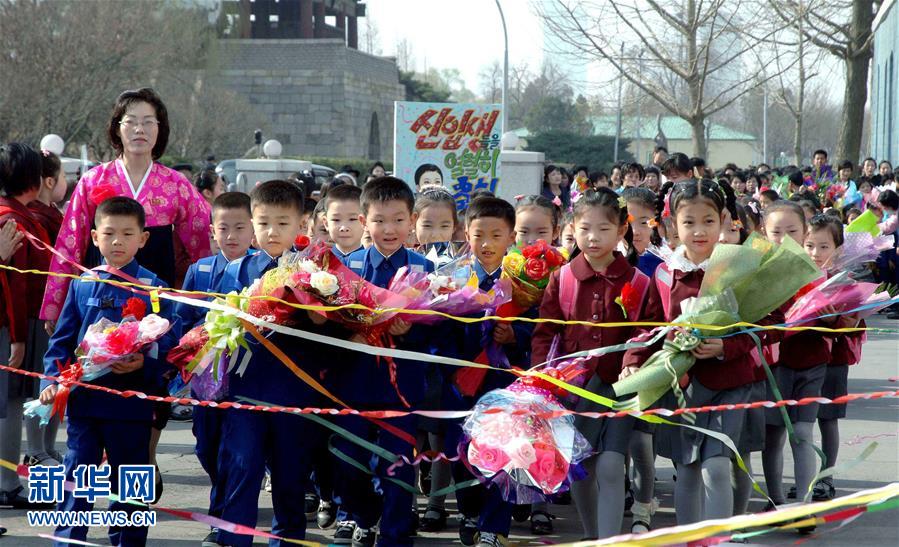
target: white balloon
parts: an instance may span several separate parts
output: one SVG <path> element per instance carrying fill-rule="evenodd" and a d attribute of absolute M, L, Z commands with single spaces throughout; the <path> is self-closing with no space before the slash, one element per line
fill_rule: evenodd
<path fill-rule="evenodd" d="M 282 152 L 282 146 L 280 142 L 276 140 L 272 139 L 265 142 L 263 146 L 263 152 L 266 157 L 279 157 Z"/>
<path fill-rule="evenodd" d="M 41 139 L 40 146 L 41 150 L 46 150 L 60 156 L 63 154 L 65 144 L 62 138 L 55 134 L 47 134 Z"/>

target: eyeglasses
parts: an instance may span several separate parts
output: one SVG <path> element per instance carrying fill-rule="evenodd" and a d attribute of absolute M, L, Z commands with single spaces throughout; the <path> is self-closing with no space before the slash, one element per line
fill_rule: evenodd
<path fill-rule="evenodd" d="M 133 119 L 127 119 L 120 121 L 120 126 L 130 131 L 133 131 L 140 127 L 145 131 L 149 131 L 159 124 L 159 121 L 153 118 L 148 118 L 140 121 Z"/>

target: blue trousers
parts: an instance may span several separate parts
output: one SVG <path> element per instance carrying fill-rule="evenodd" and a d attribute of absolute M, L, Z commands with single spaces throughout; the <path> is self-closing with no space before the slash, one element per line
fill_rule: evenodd
<path fill-rule="evenodd" d="M 222 445 L 219 454 L 218 478 L 222 494 L 222 519 L 255 528 L 258 517 L 258 497 L 267 464 L 271 472 L 273 509 L 272 534 L 291 539 L 304 539 L 306 526 L 304 495 L 310 472 L 311 448 L 317 445 L 322 432 L 320 427 L 300 416 L 293 415 L 243 411 L 237 410 L 224 413 L 221 430 Z M 219 531 L 219 542 L 236 547 L 250 547 L 254 537 Z M 270 546 L 281 546 L 282 541 L 270 540 Z"/>
<path fill-rule="evenodd" d="M 332 440 L 333 446 L 355 461 L 368 465 L 374 474 L 375 478 L 344 462 L 340 462 L 335 487 L 341 501 L 341 506 L 360 528 L 372 528 L 380 521 L 378 546 L 411 546 L 412 513 L 414 497 L 412 493 L 388 480 L 386 470 L 393 462 L 379 458 L 366 449 L 336 435 Z M 413 457 L 414 446 L 359 416 L 344 416 L 336 419 L 335 423 L 356 435 L 375 444 L 392 454 L 404 455 L 411 461 Z M 416 421 L 414 415 L 390 420 L 389 423 L 414 437 L 416 429 Z M 414 486 L 414 468 L 407 464 L 397 468 L 392 478 Z"/>
<path fill-rule="evenodd" d="M 211 482 L 210 494 L 209 515 L 221 518 L 222 510 L 222 489 L 219 484 L 218 467 L 218 455 L 221 444 L 222 422 L 226 411 L 207 407 L 195 406 L 193 415 L 192 430 L 196 440 L 195 452 L 202 467 L 209 477 Z"/>
<path fill-rule="evenodd" d="M 477 518 L 479 522 L 479 531 L 484 532 L 490 532 L 508 537 L 510 531 L 513 505 L 504 500 L 498 487 L 489 483 L 461 489 L 455 492 L 459 510 L 466 518 Z M 451 456 L 455 454 L 458 446 L 463 441 L 464 435 L 460 422 L 452 422 L 447 425 L 446 453 Z M 458 484 L 475 478 L 463 461 L 452 462 L 452 471 L 454 483 Z M 460 449 L 462 457 L 467 460 L 464 444 Z"/>
<path fill-rule="evenodd" d="M 89 418 L 75 418 L 69 417 L 67 431 L 67 451 L 64 462 L 66 469 L 66 481 L 73 481 L 73 471 L 80 465 L 100 465 L 104 449 L 111 471 L 109 479 L 112 491 L 118 494 L 118 469 L 120 465 L 145 465 L 150 463 L 149 450 L 151 423 L 147 422 Z M 146 545 L 148 527 L 114 527 L 109 527 L 108 536 L 112 545 L 127 547 Z M 58 506 L 58 511 L 91 511 L 94 505 L 85 499 L 75 497 L 67 490 L 63 500 Z M 57 527 L 55 535 L 61 538 L 86 541 L 88 527 Z M 133 504 L 112 502 L 109 511 L 125 511 L 129 513 L 142 508 Z M 70 544 L 56 543 L 61 546 Z"/>

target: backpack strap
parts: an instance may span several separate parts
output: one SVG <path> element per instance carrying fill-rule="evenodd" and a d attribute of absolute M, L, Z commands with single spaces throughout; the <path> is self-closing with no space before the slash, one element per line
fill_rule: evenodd
<path fill-rule="evenodd" d="M 195 285 L 194 290 L 202 292 L 208 292 L 210 291 L 215 263 L 218 255 L 214 255 L 202 258 L 197 263 L 196 273 L 194 277 Z"/>
<path fill-rule="evenodd" d="M 577 288 L 577 282 L 572 271 L 569 262 L 560 268 L 559 285 L 559 301 L 563 319 L 568 321 L 572 317 Z"/>
<path fill-rule="evenodd" d="M 666 320 L 671 319 L 670 311 L 671 309 L 671 291 L 673 283 L 673 275 L 667 264 L 663 263 L 656 269 L 655 276 L 655 284 L 660 296 Z"/>

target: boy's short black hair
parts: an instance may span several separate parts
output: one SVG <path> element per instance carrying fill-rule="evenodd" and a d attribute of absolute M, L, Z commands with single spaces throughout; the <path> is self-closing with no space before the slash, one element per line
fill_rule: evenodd
<path fill-rule="evenodd" d="M 110 216 L 116 216 L 131 217 L 137 220 L 140 229 L 144 230 L 146 222 L 146 218 L 144 209 L 140 203 L 131 198 L 123 196 L 114 196 L 102 201 L 96 210 L 94 220 L 95 225 L 99 225 L 102 218 Z"/>
<path fill-rule="evenodd" d="M 895 210 L 899 209 L 899 194 L 892 190 L 888 189 L 880 193 L 877 199 L 877 203 L 882 206 L 890 209 Z"/>
<path fill-rule="evenodd" d="M 506 222 L 511 230 L 514 230 L 516 218 L 515 209 L 509 202 L 499 198 L 487 196 L 483 196 L 471 201 L 465 213 L 465 225 L 467 229 L 474 220 L 482 218 L 497 218 Z"/>
<path fill-rule="evenodd" d="M 760 197 L 764 197 L 768 198 L 771 202 L 777 201 L 781 198 L 775 190 L 771 189 L 768 189 L 760 192 Z"/>
<path fill-rule="evenodd" d="M 251 199 L 249 195 L 244 192 L 226 192 L 219 195 L 214 201 L 212 205 L 212 215 L 214 216 L 217 211 L 222 210 L 229 210 L 240 209 L 245 211 L 248 215 L 252 216 L 251 207 Z"/>
<path fill-rule="evenodd" d="M 826 150 L 822 149 L 818 149 L 816 150 L 815 150 L 812 156 L 812 157 L 816 156 L 820 154 L 824 156 L 825 160 L 829 159 L 828 158 L 828 154 Z"/>
<path fill-rule="evenodd" d="M 274 205 L 294 208 L 300 217 L 304 212 L 304 193 L 297 185 L 291 182 L 284 180 L 275 179 L 264 182 L 255 187 L 250 194 L 251 204 L 251 210 L 255 210 L 258 205 Z"/>
<path fill-rule="evenodd" d="M 844 160 L 840 162 L 838 166 L 838 170 L 848 169 L 853 170 L 854 168 L 853 163 L 849 160 Z"/>
<path fill-rule="evenodd" d="M 377 203 L 384 203 L 392 201 L 401 201 L 406 204 L 410 215 L 411 215 L 414 208 L 415 197 L 412 191 L 408 185 L 401 179 L 391 176 L 383 176 L 375 179 L 367 183 L 364 187 L 361 193 L 360 202 L 363 214 L 367 215 L 370 205 Z"/>
<path fill-rule="evenodd" d="M 327 210 L 331 203 L 343 201 L 352 201 L 360 204 L 360 197 L 362 193 L 362 189 L 354 185 L 342 184 L 330 190 L 325 198 L 323 207 Z"/>

